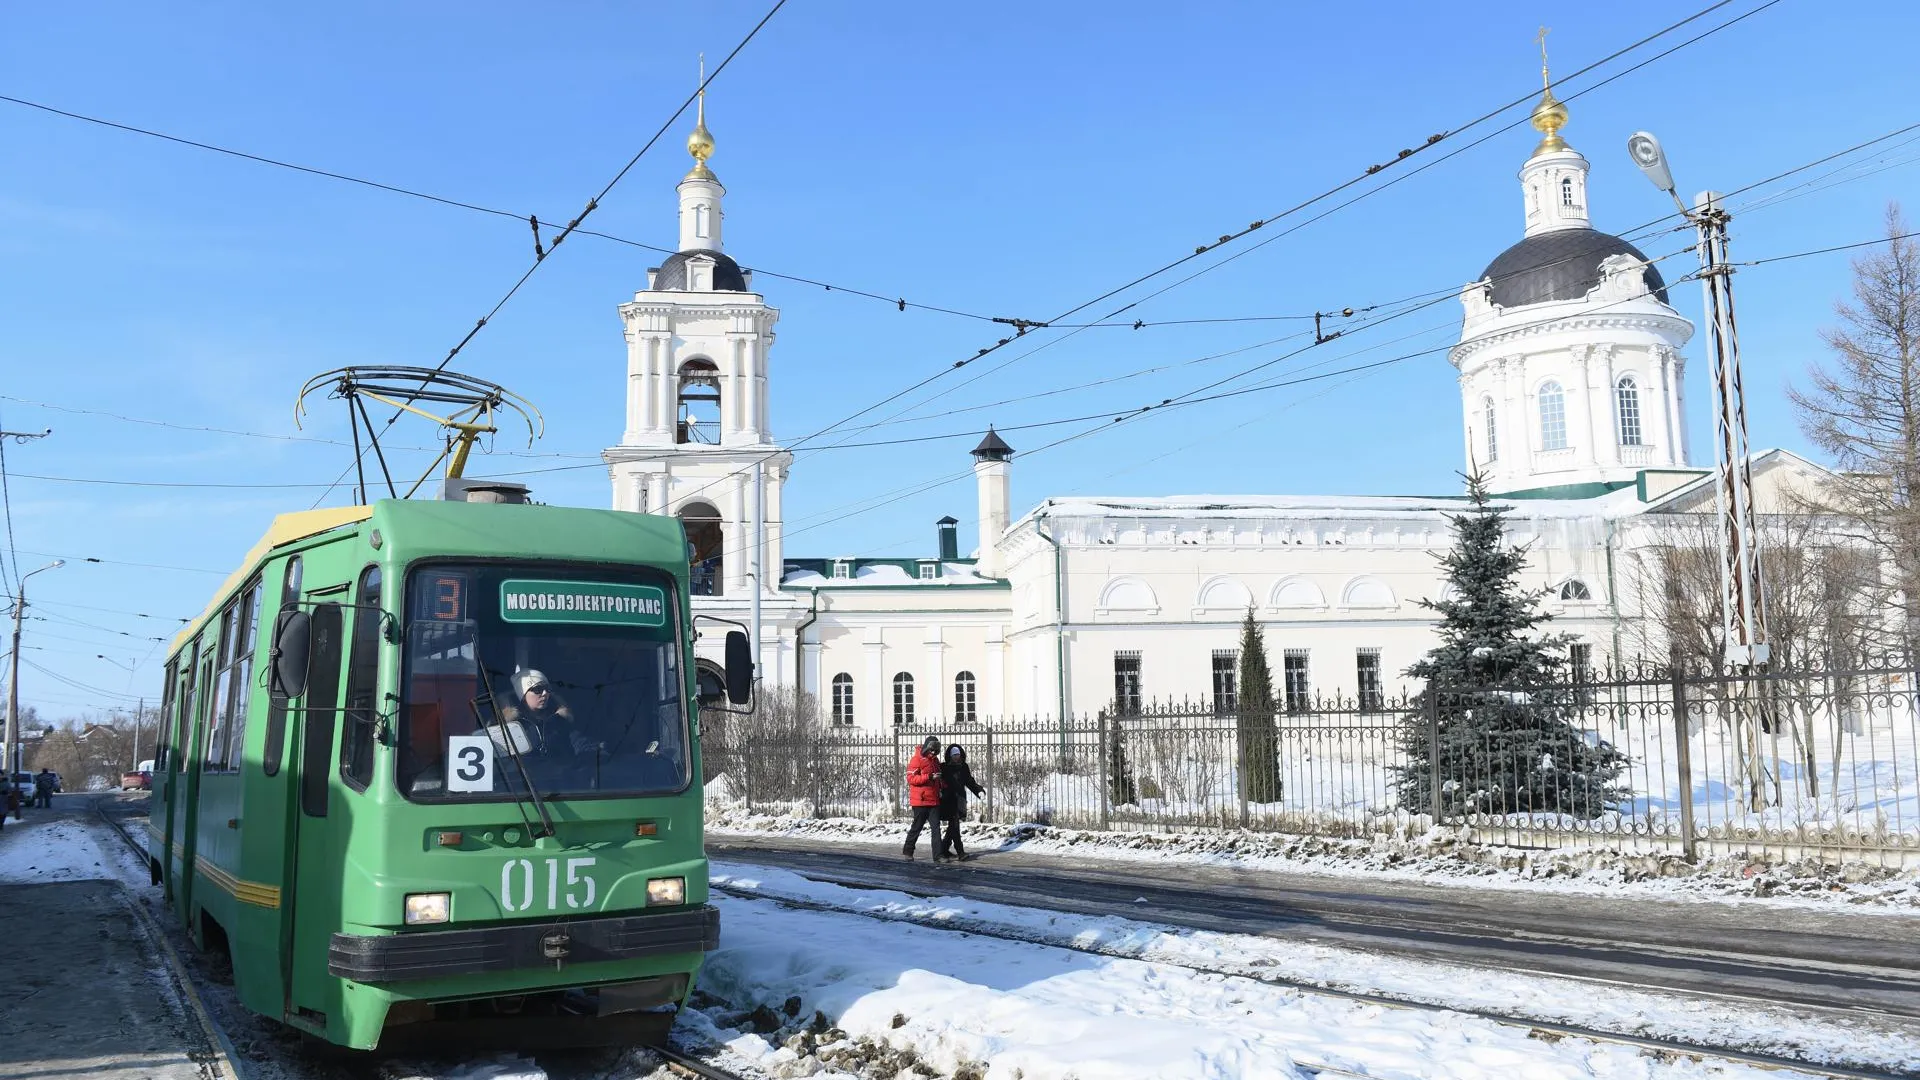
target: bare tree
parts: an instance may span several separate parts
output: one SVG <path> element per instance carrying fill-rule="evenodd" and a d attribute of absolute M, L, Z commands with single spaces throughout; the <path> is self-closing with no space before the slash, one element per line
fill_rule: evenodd
<path fill-rule="evenodd" d="M 1885 221 L 1889 244 L 1854 260 L 1853 301 L 1835 305 L 1840 325 L 1822 332 L 1832 355 L 1828 364 L 1811 367 L 1808 387 L 1788 390 L 1806 436 L 1839 466 L 1839 480 L 1804 498 L 1806 509 L 1844 521 L 1853 537 L 1877 550 L 1887 566 L 1907 651 L 1920 654 L 1920 248 L 1912 242 L 1898 204 L 1888 205 Z"/>
<path fill-rule="evenodd" d="M 1763 516 L 1757 538 L 1766 593 L 1772 676 L 1765 684 L 1765 704 L 1754 717 L 1728 693 L 1731 684 L 1710 680 L 1701 687 L 1735 747 L 1749 806 L 1754 810 L 1785 800 L 1781 755 L 1796 758 L 1810 798 L 1820 796 L 1813 733 L 1817 724 L 1832 722 L 1836 738 L 1847 722 L 1837 704 L 1853 699 L 1848 677 L 1876 650 L 1885 603 L 1877 548 L 1855 539 L 1847 521 L 1804 513 Z M 1721 559 L 1715 518 L 1705 514 L 1657 515 L 1661 542 L 1639 550 L 1628 566 L 1626 588 L 1640 617 L 1625 627 L 1629 642 L 1644 656 L 1668 656 L 1677 667 L 1692 672 L 1719 671 L 1727 644 L 1720 606 Z"/>

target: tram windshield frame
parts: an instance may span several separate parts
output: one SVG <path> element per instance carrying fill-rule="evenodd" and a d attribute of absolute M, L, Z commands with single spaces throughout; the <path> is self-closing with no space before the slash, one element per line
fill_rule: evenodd
<path fill-rule="evenodd" d="M 693 743 L 679 589 L 666 571 L 644 567 L 467 559 L 418 563 L 409 567 L 403 599 L 395 784 L 407 800 L 432 803 L 617 798 L 676 795 L 685 792 L 693 782 Z"/>

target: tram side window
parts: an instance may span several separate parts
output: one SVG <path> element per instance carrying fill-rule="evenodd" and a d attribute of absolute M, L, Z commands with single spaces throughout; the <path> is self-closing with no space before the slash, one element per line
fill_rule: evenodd
<path fill-rule="evenodd" d="M 213 679 L 211 709 L 205 714 L 206 734 L 202 753 L 203 770 L 216 771 L 225 768 L 227 724 L 227 716 L 231 699 L 228 674 L 231 659 L 236 605 L 229 605 L 220 617 L 213 656 Z"/>
<path fill-rule="evenodd" d="M 262 758 L 263 773 L 270 777 L 279 774 L 285 751 L 285 730 L 288 702 L 287 696 L 270 690 Z M 301 576 L 301 557 L 293 554 L 287 561 L 280 600 L 280 615 L 276 616 L 275 635 L 277 640 L 281 617 L 297 609 Z"/>
<path fill-rule="evenodd" d="M 302 751 L 300 761 L 301 807 L 308 816 L 325 817 L 328 811 L 329 761 L 331 757 L 343 651 L 341 607 L 334 603 L 322 603 L 314 609 L 310 634 L 312 657 L 305 697 Z"/>
<path fill-rule="evenodd" d="M 228 733 L 226 751 L 222 759 L 223 766 L 232 771 L 241 767 L 252 686 L 251 678 L 260 602 L 260 586 L 256 580 L 244 592 L 235 610 L 235 634 L 229 662 L 227 713 L 225 725 Z"/>
<path fill-rule="evenodd" d="M 166 665 L 163 686 L 163 695 L 157 728 L 153 768 L 155 773 L 163 773 L 171 756 L 170 748 L 174 729 L 173 723 L 176 695 L 177 662 L 170 662 Z"/>
<path fill-rule="evenodd" d="M 346 727 L 343 733 L 341 751 L 342 777 L 357 790 L 365 790 L 373 771 L 377 679 L 382 620 L 380 608 L 381 576 L 378 566 L 369 566 L 362 574 L 355 608 L 345 701 Z"/>
<path fill-rule="evenodd" d="M 174 703 L 175 713 L 170 764 L 177 773 L 186 767 L 191 757 L 191 744 L 194 733 L 196 696 L 194 675 L 198 658 L 198 640 L 185 646 L 182 656 L 182 668 Z"/>

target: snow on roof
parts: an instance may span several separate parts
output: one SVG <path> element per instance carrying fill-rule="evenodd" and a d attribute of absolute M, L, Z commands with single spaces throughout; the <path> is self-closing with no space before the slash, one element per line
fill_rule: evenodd
<path fill-rule="evenodd" d="M 1155 497 L 1072 497 L 1047 500 L 1022 519 L 1075 517 L 1242 520 L 1246 519 L 1307 520 L 1339 517 L 1408 516 L 1439 519 L 1471 508 L 1465 494 L 1450 496 L 1192 495 Z M 1634 488 L 1630 486 L 1589 498 L 1493 498 L 1493 505 L 1508 508 L 1509 516 L 1520 518 L 1627 517 L 1642 508 Z"/>
<path fill-rule="evenodd" d="M 983 577 L 973 572 L 973 564 L 942 561 L 936 578 L 928 579 L 918 577 L 917 566 L 911 571 L 899 564 L 934 561 L 909 559 L 867 562 L 857 559 L 824 561 L 846 561 L 853 564 L 849 577 L 837 578 L 810 568 L 799 569 L 788 573 L 781 581 L 781 588 L 800 589 L 822 587 L 904 587 L 933 588 L 967 585 L 1004 584 L 998 579 Z"/>

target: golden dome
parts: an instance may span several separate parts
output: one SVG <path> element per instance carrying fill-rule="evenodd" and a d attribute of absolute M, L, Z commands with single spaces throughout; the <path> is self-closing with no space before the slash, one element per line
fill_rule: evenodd
<path fill-rule="evenodd" d="M 1564 104 L 1554 97 L 1550 89 L 1544 91 L 1541 99 L 1531 113 L 1531 125 L 1543 133 L 1544 137 L 1534 151 L 1535 156 L 1545 153 L 1569 149 L 1568 145 L 1557 132 L 1568 122 L 1568 112 Z"/>
<path fill-rule="evenodd" d="M 711 134 L 704 122 L 704 55 L 701 59 L 701 87 L 698 93 L 698 100 L 696 126 L 687 138 L 687 150 L 695 160 L 695 167 L 687 174 L 687 179 L 715 179 L 712 173 L 708 168 L 706 162 L 713 152 L 715 144 Z"/>

